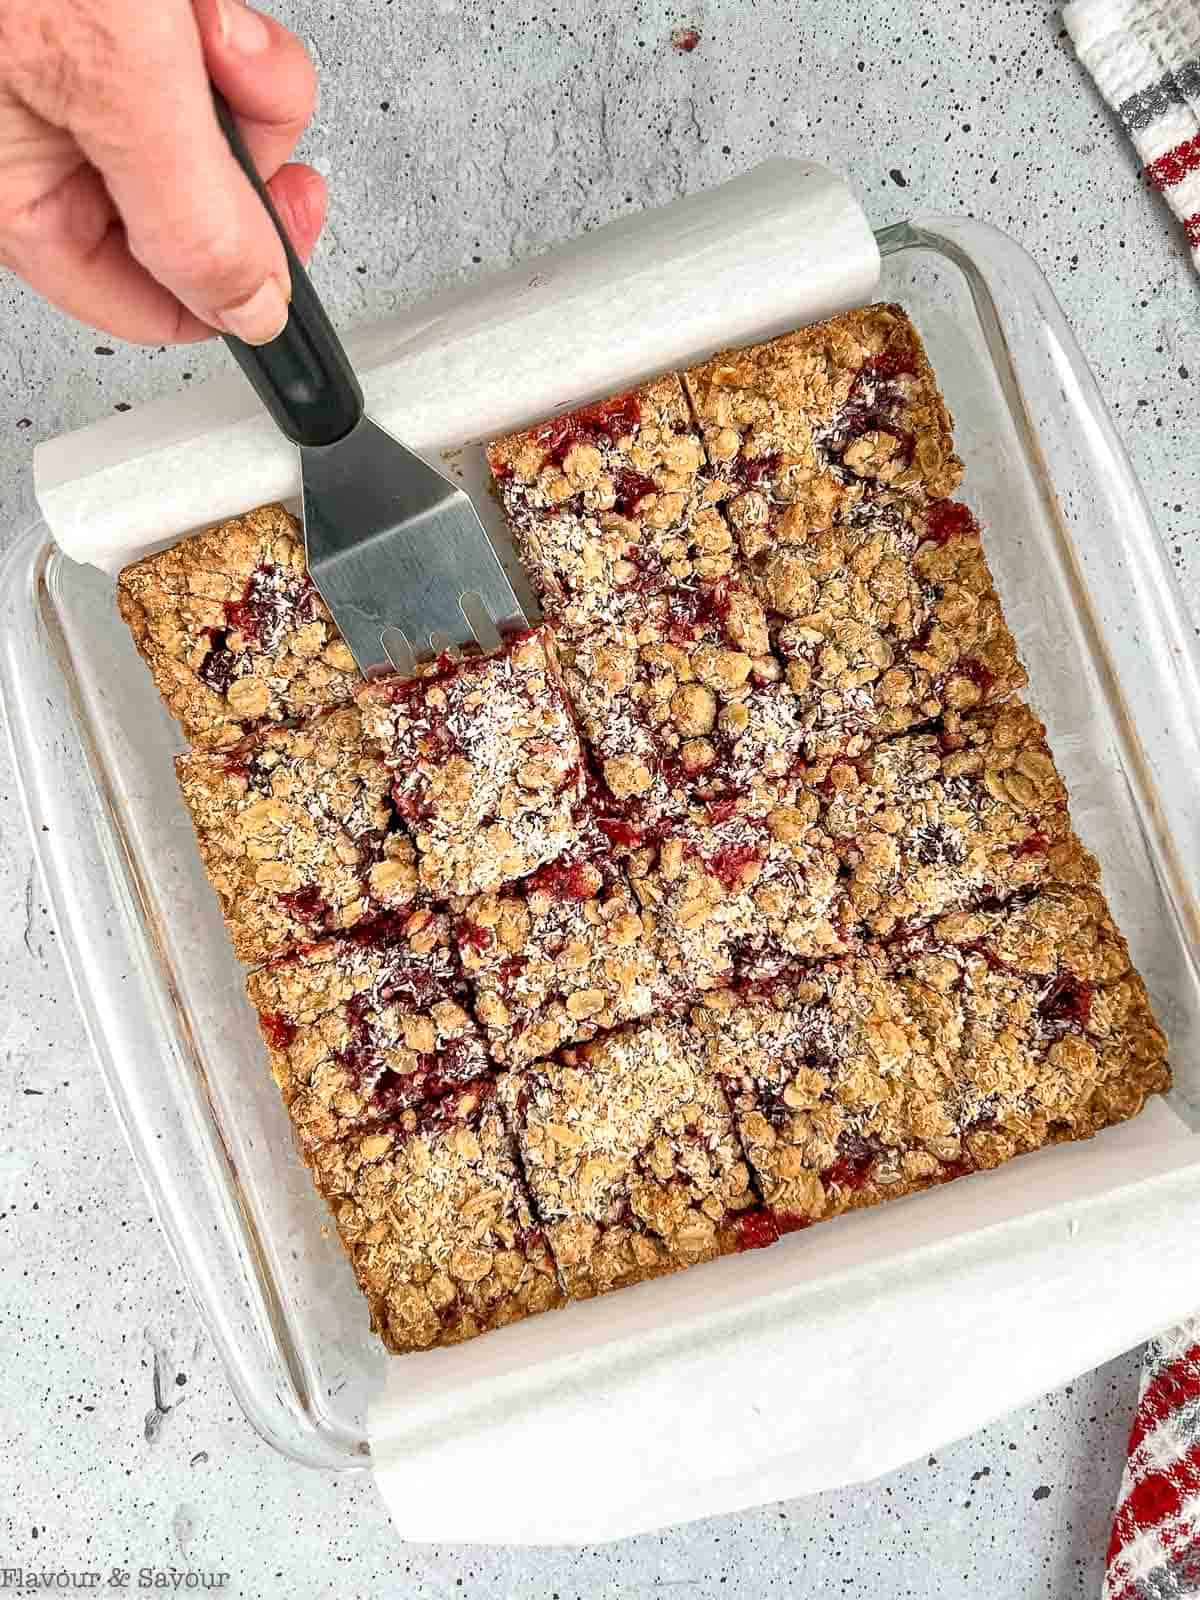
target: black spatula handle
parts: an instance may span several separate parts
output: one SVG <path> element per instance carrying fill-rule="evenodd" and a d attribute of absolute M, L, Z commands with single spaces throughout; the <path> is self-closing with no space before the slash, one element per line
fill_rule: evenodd
<path fill-rule="evenodd" d="M 364 413 L 363 395 L 345 351 L 313 287 L 291 245 L 263 183 L 243 143 L 227 103 L 213 91 L 218 119 L 236 158 L 269 213 L 283 243 L 290 271 L 292 294 L 288 322 L 278 337 L 266 344 L 254 347 L 228 334 L 224 340 L 281 431 L 299 445 L 326 445 L 348 435 Z"/>

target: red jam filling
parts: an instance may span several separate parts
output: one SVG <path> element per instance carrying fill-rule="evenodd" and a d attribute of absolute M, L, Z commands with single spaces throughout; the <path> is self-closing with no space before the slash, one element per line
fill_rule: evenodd
<path fill-rule="evenodd" d="M 857 1191 L 865 1187 L 869 1181 L 877 1153 L 864 1138 L 852 1134 L 843 1136 L 839 1142 L 840 1153 L 837 1159 L 821 1173 L 822 1181 L 827 1184 Z"/>
<path fill-rule="evenodd" d="M 279 904 L 291 915 L 298 920 L 313 925 L 323 920 L 331 909 L 328 902 L 315 884 L 308 884 L 297 890 L 281 893 L 278 897 Z"/>
<path fill-rule="evenodd" d="M 762 859 L 757 846 L 748 844 L 731 844 L 704 858 L 707 868 L 730 893 L 742 886 L 742 874 L 747 866 Z"/>
<path fill-rule="evenodd" d="M 621 818 L 599 816 L 595 818 L 597 826 L 614 847 L 633 849 L 639 848 L 645 841 L 646 833 L 635 825 Z"/>
<path fill-rule="evenodd" d="M 633 433 L 641 419 L 641 406 L 637 394 L 629 393 L 578 410 L 548 423 L 536 433 L 537 442 L 544 448 L 546 461 L 561 466 L 572 448 L 581 443 L 593 444 L 602 438 L 611 445 L 616 439 Z"/>
<path fill-rule="evenodd" d="M 599 890 L 602 881 L 596 867 L 587 861 L 567 861 L 559 860 L 542 866 L 527 879 L 527 893 L 539 893 L 560 901 L 582 901 L 592 898 Z"/>
<path fill-rule="evenodd" d="M 240 600 L 224 602 L 225 628 L 209 629 L 210 648 L 198 670 L 198 677 L 215 692 L 224 695 L 235 677 L 239 655 L 228 646 L 228 634 L 238 632 L 247 644 L 262 650 L 272 650 L 288 620 L 311 621 L 317 616 L 318 594 L 308 575 L 281 575 L 277 567 L 267 564 L 254 569 Z"/>
<path fill-rule="evenodd" d="M 260 1028 L 269 1047 L 274 1050 L 283 1051 L 287 1049 L 296 1037 L 297 1029 L 296 1025 L 286 1018 L 278 1014 L 262 1013 L 259 1018 Z"/>
<path fill-rule="evenodd" d="M 1062 1022 L 1084 1028 L 1089 1023 L 1093 992 L 1091 985 L 1079 979 L 1069 971 L 1059 973 L 1037 1007 L 1041 1016 L 1051 1022 Z"/>
<path fill-rule="evenodd" d="M 770 1210 L 764 1208 L 738 1214 L 735 1224 L 739 1251 L 763 1248 L 776 1243 L 779 1237 L 777 1220 Z"/>
<path fill-rule="evenodd" d="M 494 939 L 490 930 L 468 920 L 463 920 L 458 927 L 458 937 L 460 942 L 476 952 L 481 954 L 490 948 Z"/>
<path fill-rule="evenodd" d="M 740 485 L 747 490 L 760 488 L 777 474 L 782 462 L 782 453 L 772 452 L 756 457 L 748 457 L 740 454 L 731 461 L 721 465 L 720 476 Z"/>
<path fill-rule="evenodd" d="M 864 384 L 884 382 L 899 376 L 916 376 L 916 371 L 913 355 L 903 351 L 890 351 L 868 358 L 859 369 L 851 389 L 851 396 L 855 395 Z"/>
<path fill-rule="evenodd" d="M 1023 857 L 1046 854 L 1049 849 L 1049 840 L 1040 832 L 1034 831 L 1012 848 L 1012 854 L 1017 857 Z"/>
<path fill-rule="evenodd" d="M 995 674 L 977 658 L 969 657 L 960 662 L 956 670 L 979 688 L 981 695 L 985 698 L 991 693 L 996 681 Z"/>
<path fill-rule="evenodd" d="M 926 513 L 926 539 L 943 546 L 953 538 L 977 535 L 979 531 L 974 517 L 968 507 L 958 502 L 947 500 L 934 501 Z"/>
<path fill-rule="evenodd" d="M 692 588 L 674 590 L 670 595 L 663 629 L 664 635 L 669 642 L 683 644 L 689 642 L 699 630 L 706 626 L 724 626 L 729 614 L 731 598 L 729 580 L 722 579 L 715 582 L 699 584 Z"/>
<path fill-rule="evenodd" d="M 627 468 L 623 468 L 614 475 L 614 511 L 623 516 L 629 516 L 640 501 L 649 495 L 657 495 L 658 487 L 652 479 Z"/>

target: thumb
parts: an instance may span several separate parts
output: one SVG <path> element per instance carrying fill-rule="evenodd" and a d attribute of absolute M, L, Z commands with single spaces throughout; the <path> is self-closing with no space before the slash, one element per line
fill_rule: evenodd
<path fill-rule="evenodd" d="M 256 345 L 276 337 L 286 322 L 291 289 L 285 252 L 272 222 L 232 154 L 217 121 L 197 25 L 189 0 L 159 0 L 150 8 L 133 0 L 105 0 L 102 58 L 104 82 L 68 106 L 67 120 L 82 150 L 101 175 L 122 222 L 131 255 L 201 321 Z M 270 73 L 274 32 L 252 27 L 253 12 L 245 12 L 244 48 L 261 56 L 260 71 Z M 71 15 L 85 28 L 92 7 L 86 2 L 70 7 Z M 98 61 L 94 39 L 75 60 Z"/>

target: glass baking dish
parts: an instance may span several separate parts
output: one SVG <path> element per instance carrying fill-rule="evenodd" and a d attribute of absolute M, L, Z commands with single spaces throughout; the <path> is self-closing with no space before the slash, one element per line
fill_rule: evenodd
<path fill-rule="evenodd" d="M 262 1435 L 298 1461 L 342 1468 L 368 1464 L 367 1410 L 389 1361 L 368 1331 L 365 1305 L 295 1149 L 173 777 L 172 757 L 182 745 L 116 612 L 112 579 L 65 559 L 38 522 L 18 539 L 0 575 L 0 679 L 18 780 L 76 996 L 129 1147 L 247 1416 Z M 1171 1039 L 1176 1088 L 1144 1117 L 1145 1134 L 1118 1147 L 1101 1134 L 1085 1164 L 1092 1191 L 1104 1190 L 1103 1150 L 1119 1151 L 1122 1182 L 1146 1185 L 1187 1168 L 1197 1180 L 1188 1192 L 1200 1218 L 1200 908 L 1197 903 L 1200 796 L 1200 658 L 1139 487 L 1060 309 L 1036 266 L 1008 237 L 977 221 L 934 216 L 881 231 L 882 298 L 900 302 L 916 320 L 951 408 L 966 475 L 963 494 L 981 517 L 992 566 L 1071 794 L 1078 831 L 1103 862 L 1106 889 Z M 806 1266 L 794 1314 L 865 1212 L 787 1239 L 761 1260 L 738 1256 L 674 1282 L 629 1292 L 447 1352 L 412 1359 L 414 1408 L 437 1383 L 476 1382 L 496 1351 L 509 1370 L 564 1349 L 637 1336 L 638 1323 L 684 1322 L 716 1298 L 749 1305 Z M 942 1208 L 955 1238 L 983 1224 L 978 1204 L 960 1222 L 953 1192 L 993 1183 L 1004 1202 L 986 1220 L 1027 1218 L 1050 1204 L 1044 1184 L 1007 1181 L 997 1172 L 886 1207 Z M 859 1232 L 869 1259 L 904 1265 L 904 1229 Z M 1023 1158 L 1022 1169 L 1058 1158 L 1047 1152 Z"/>

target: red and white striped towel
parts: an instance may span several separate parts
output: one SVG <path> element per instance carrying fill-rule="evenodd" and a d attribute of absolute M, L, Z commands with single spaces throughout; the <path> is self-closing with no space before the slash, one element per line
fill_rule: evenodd
<path fill-rule="evenodd" d="M 1147 182 L 1162 193 L 1182 223 L 1196 266 L 1200 270 L 1200 3 L 1196 0 L 1073 0 L 1062 13 L 1078 54 L 1106 101 L 1114 108 L 1142 159 Z"/>
<path fill-rule="evenodd" d="M 1200 1320 L 1198 1316 L 1148 1344 L 1139 1396 L 1108 1553 L 1103 1600 L 1192 1600 L 1200 1595 Z"/>

